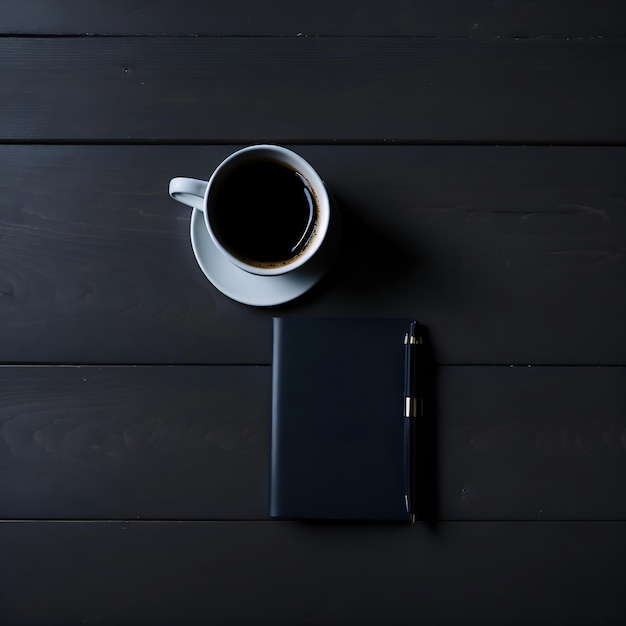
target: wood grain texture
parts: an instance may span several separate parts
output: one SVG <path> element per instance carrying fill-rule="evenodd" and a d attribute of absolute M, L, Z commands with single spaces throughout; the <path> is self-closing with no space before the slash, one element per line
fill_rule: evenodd
<path fill-rule="evenodd" d="M 442 368 L 438 393 L 439 403 L 439 488 L 442 518 L 453 520 L 510 519 L 545 520 L 626 519 L 626 504 L 622 495 L 626 490 L 626 368 L 500 367 L 466 367 L 462 368 Z"/>
<path fill-rule="evenodd" d="M 626 40 L 496 39 L 491 40 L 403 38 L 4 38 L 0 39 L 0 82 L 3 86 L 3 114 L 0 118 L 0 139 L 6 141 L 90 141 L 254 142 L 263 140 L 313 142 L 421 142 L 615 143 L 626 142 L 626 84 L 622 71 L 626 61 Z"/>
<path fill-rule="evenodd" d="M 198 624 L 320 624 L 336 625 L 429 624 L 557 624 L 561 625 L 623 624 L 626 616 L 623 600 L 623 562 L 626 557 L 625 523 L 448 523 L 433 531 L 419 526 L 301 524 L 284 522 L 222 523 L 71 523 L 45 523 L 0 523 L 0 542 L 2 547 L 0 617 L 7 626 L 26 624 Z"/>
<path fill-rule="evenodd" d="M 270 450 L 271 372 L 270 367 L 4 367 L 0 368 L 0 519 L 267 519 Z M 424 516 L 432 520 L 626 520 L 626 454 L 624 443 L 626 428 L 626 368 L 548 367 L 442 367 L 438 377 L 438 407 L 427 406 L 428 419 L 436 424 L 424 442 L 428 471 L 419 484 L 422 491 L 432 489 Z"/>
<path fill-rule="evenodd" d="M 439 363 L 564 364 L 626 364 L 626 184 L 623 174 L 626 152 L 623 148 L 296 146 L 297 150 L 317 168 L 336 195 L 343 219 L 342 253 L 327 280 L 295 303 L 267 310 L 239 305 L 219 293 L 206 279 L 196 264 L 189 242 L 189 212 L 167 196 L 167 181 L 176 174 L 207 178 L 214 167 L 238 146 L 1 146 L 0 151 L 0 355 L 1 362 L 106 363 L 271 363 L 271 316 L 302 315 L 361 317 L 417 317 L 431 329 Z"/>
<path fill-rule="evenodd" d="M 220 519 L 267 517 L 271 370 L 266 367 L 164 367 L 140 368 L 58 367 L 0 368 L 0 518 L 147 518 L 178 519 L 197 518 Z"/>
<path fill-rule="evenodd" d="M 184 7 L 171 0 L 131 3 L 126 0 L 93 1 L 88 4 L 79 0 L 57 0 L 53 3 L 42 0 L 5 0 L 0 6 L 0 28 L 2 33 L 27 34 L 200 35 L 313 36 L 323 35 L 344 36 L 381 36 L 526 37 L 613 37 L 626 35 L 626 23 L 623 5 L 619 0 L 589 0 L 573 3 L 566 0 L 547 0 L 521 3 L 514 0 L 476 0 L 470 3 L 464 0 L 441 0 L 435 3 L 424 0 L 388 0 L 383 3 L 372 0 L 318 0 L 314 3 L 295 3 L 288 0 L 267 0 L 261 4 L 252 0 L 186 0 Z"/>
<path fill-rule="evenodd" d="M 167 185 L 172 175 L 183 174 L 190 161 L 162 161 L 158 149 L 144 147 L 112 148 L 42 147 L 32 148 L 2 147 L 1 197 L 0 297 L 2 361 L 87 362 L 106 363 L 269 362 L 271 346 L 271 319 L 262 312 L 240 305 L 222 296 L 211 287 L 194 260 L 189 238 L 189 212 L 167 196 Z M 227 156 L 229 148 L 211 150 L 213 160 Z M 180 148 L 179 159 L 188 149 Z"/>

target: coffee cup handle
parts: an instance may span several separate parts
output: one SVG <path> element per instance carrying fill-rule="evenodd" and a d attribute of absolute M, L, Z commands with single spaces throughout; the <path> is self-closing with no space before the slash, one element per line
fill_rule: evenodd
<path fill-rule="evenodd" d="M 192 208 L 204 211 L 204 198 L 208 184 L 208 182 L 191 178 L 177 177 L 171 180 L 169 184 L 169 193 L 172 198 Z"/>

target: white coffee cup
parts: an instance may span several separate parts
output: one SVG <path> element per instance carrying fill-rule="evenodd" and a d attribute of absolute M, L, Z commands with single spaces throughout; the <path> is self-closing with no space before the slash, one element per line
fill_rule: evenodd
<path fill-rule="evenodd" d="M 169 191 L 172 198 L 192 208 L 202 211 L 207 230 L 215 246 L 232 264 L 249 273 L 264 276 L 272 276 L 286 274 L 309 264 L 327 239 L 331 217 L 331 204 L 328 191 L 315 169 L 303 158 L 289 149 L 274 145 L 254 145 L 239 150 L 227 157 L 215 170 L 208 181 L 178 177 L 170 180 Z M 256 259 L 237 249 L 238 245 L 231 235 L 230 241 L 226 241 L 223 233 L 218 229 L 224 207 L 217 204 L 225 184 L 246 185 L 246 180 L 237 178 L 258 163 L 274 163 L 289 169 L 302 179 L 303 185 L 307 188 L 306 197 L 310 199 L 310 222 L 298 243 L 297 251 L 291 256 L 274 260 L 270 258 Z M 270 236 L 275 236 L 282 224 L 271 223 L 278 218 L 267 209 L 267 217 L 256 230 L 259 238 L 269 240 Z M 266 194 L 275 194 L 278 202 L 282 190 L 278 184 L 276 189 L 269 192 L 264 186 Z M 260 212 L 266 206 L 271 206 L 272 198 L 265 197 L 260 204 Z M 236 226 L 237 206 L 231 208 Z M 241 225 L 242 233 L 246 226 L 243 219 Z"/>

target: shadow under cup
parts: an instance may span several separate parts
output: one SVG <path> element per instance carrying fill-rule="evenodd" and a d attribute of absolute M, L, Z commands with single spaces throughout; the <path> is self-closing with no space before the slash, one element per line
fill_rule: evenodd
<path fill-rule="evenodd" d="M 330 209 L 328 194 L 319 176 L 309 164 L 293 152 L 275 147 L 256 147 L 237 152 L 223 162 L 210 179 L 207 192 L 205 216 L 208 229 L 216 245 L 237 265 L 246 271 L 266 275 L 283 274 L 294 270 L 305 264 L 321 246 L 328 230 Z"/>

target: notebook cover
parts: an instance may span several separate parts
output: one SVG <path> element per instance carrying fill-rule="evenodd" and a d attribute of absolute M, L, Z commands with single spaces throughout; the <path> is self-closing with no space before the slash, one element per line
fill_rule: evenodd
<path fill-rule="evenodd" d="M 405 505 L 403 397 L 404 338 L 410 320 L 274 318 L 272 444 L 270 499 L 270 515 L 274 517 L 320 519 L 409 520 Z"/>

